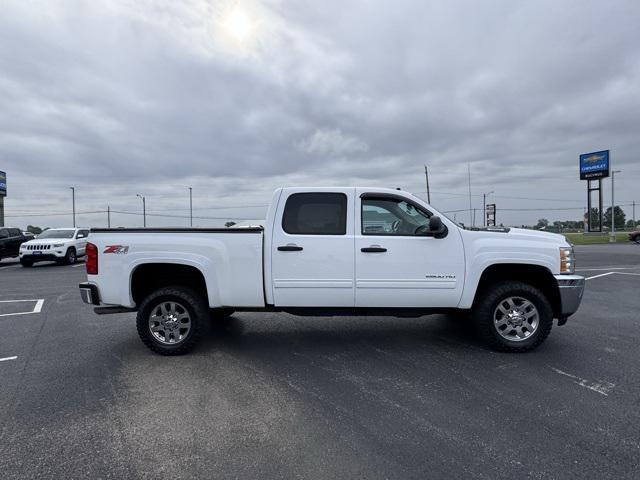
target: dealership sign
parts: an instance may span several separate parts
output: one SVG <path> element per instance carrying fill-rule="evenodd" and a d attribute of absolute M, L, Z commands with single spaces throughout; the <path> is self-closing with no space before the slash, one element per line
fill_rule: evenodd
<path fill-rule="evenodd" d="M 7 185 L 6 184 L 6 173 L 1 171 L 0 172 L 0 196 L 6 196 Z"/>
<path fill-rule="evenodd" d="M 579 155 L 580 180 L 593 180 L 610 176 L 609 175 L 610 169 L 609 154 L 609 150 L 589 153 Z"/>

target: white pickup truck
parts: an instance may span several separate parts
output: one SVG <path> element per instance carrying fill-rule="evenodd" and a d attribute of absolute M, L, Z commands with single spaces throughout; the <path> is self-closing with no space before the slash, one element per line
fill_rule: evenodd
<path fill-rule="evenodd" d="M 156 228 L 92 229 L 86 251 L 88 281 L 79 285 L 83 302 L 95 305 L 97 314 L 137 311 L 137 330 L 143 342 L 156 353 L 171 355 L 185 353 L 196 344 L 208 319 L 229 315 L 236 311 L 277 311 L 313 316 L 360 315 L 418 316 L 435 313 L 469 312 L 482 339 L 494 349 L 516 352 L 530 350 L 542 343 L 551 331 L 554 317 L 560 326 L 580 307 L 585 278 L 575 275 L 573 247 L 561 235 L 517 229 L 469 229 L 458 225 L 415 196 L 397 189 L 353 188 L 283 188 L 276 190 L 264 226 L 210 229 Z"/>

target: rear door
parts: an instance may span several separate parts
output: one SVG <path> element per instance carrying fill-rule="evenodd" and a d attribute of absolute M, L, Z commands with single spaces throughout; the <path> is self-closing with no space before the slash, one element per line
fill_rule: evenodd
<path fill-rule="evenodd" d="M 431 212 L 416 200 L 397 194 L 378 194 L 359 189 L 356 195 L 357 208 L 356 217 L 357 232 L 355 238 L 356 282 L 356 307 L 409 307 L 424 308 L 457 306 L 461 296 L 464 283 L 464 249 L 459 231 L 452 224 L 445 238 L 436 238 L 428 235 L 428 225 Z"/>
<path fill-rule="evenodd" d="M 8 229 L 9 235 L 9 245 L 8 245 L 10 252 L 9 254 L 13 256 L 18 256 L 19 254 L 20 245 L 23 243 L 23 237 L 22 232 L 18 229 L 10 228 Z"/>
<path fill-rule="evenodd" d="M 9 256 L 10 254 L 8 252 L 10 248 L 10 242 L 8 229 L 4 228 L 0 228 L 0 257 L 5 256 Z"/>
<path fill-rule="evenodd" d="M 311 191 L 284 190 L 279 202 L 272 231 L 272 247 L 271 278 L 275 305 L 282 307 L 354 307 L 354 188 L 337 189 L 315 189 Z"/>

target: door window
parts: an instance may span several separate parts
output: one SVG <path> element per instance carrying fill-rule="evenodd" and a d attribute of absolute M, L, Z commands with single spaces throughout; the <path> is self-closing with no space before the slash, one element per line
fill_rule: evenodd
<path fill-rule="evenodd" d="M 384 235 L 411 236 L 416 235 L 420 232 L 428 232 L 429 220 L 430 214 L 403 200 L 394 198 L 386 198 L 366 197 L 362 199 L 362 235 Z"/>
<path fill-rule="evenodd" d="M 347 196 L 342 193 L 299 193 L 289 196 L 285 205 L 282 223 L 283 230 L 288 234 L 301 235 L 345 235 L 347 220 Z"/>
<path fill-rule="evenodd" d="M 19 229 L 8 229 L 9 233 L 9 236 L 13 237 L 17 237 L 21 236 L 21 233 Z"/>

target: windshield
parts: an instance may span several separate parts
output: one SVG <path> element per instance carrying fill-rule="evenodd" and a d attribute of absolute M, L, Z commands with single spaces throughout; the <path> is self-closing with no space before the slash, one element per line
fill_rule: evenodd
<path fill-rule="evenodd" d="M 72 229 L 65 229 L 63 230 L 47 230 L 38 235 L 38 239 L 72 239 L 76 231 Z"/>

